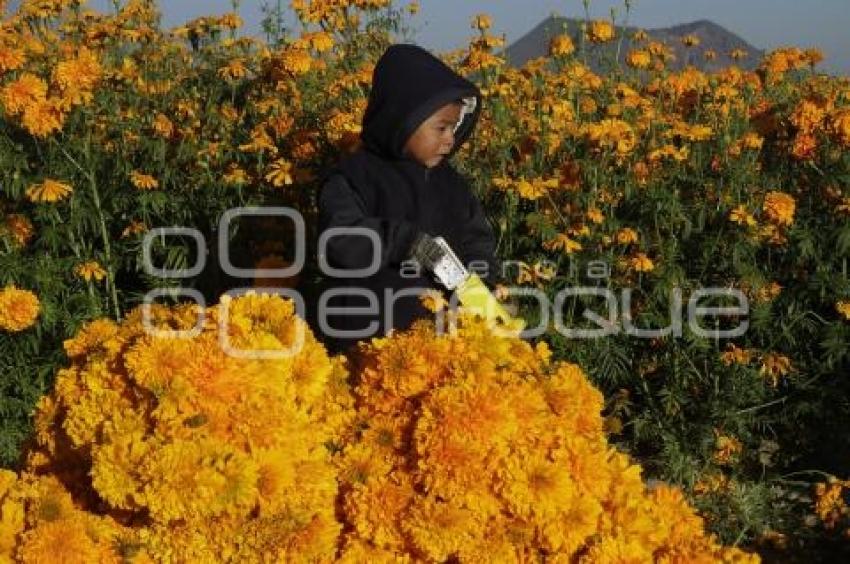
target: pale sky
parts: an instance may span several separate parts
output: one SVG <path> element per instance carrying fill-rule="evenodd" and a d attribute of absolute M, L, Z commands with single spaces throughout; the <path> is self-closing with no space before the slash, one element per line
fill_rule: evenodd
<path fill-rule="evenodd" d="M 633 0 L 629 23 L 647 28 L 668 26 L 700 19 L 710 19 L 737 34 L 757 48 L 770 49 L 785 45 L 821 48 L 827 56 L 821 69 L 850 76 L 850 0 Z M 447 50 L 464 44 L 471 33 L 468 23 L 474 14 L 485 12 L 493 16 L 495 33 L 505 33 L 509 44 L 523 35 L 551 13 L 573 17 L 584 17 L 583 0 L 421 0 L 421 10 L 413 24 L 419 29 L 415 40 L 428 49 Z M 170 26 L 198 16 L 224 12 L 232 9 L 233 0 L 161 0 L 160 5 L 164 15 L 164 23 Z M 240 0 L 239 11 L 246 23 L 246 32 L 253 34 L 259 33 L 263 0 Z M 612 7 L 617 10 L 619 21 L 625 16 L 624 0 L 590 0 L 591 18 L 607 18 Z M 88 5 L 98 9 L 109 9 L 113 3 L 109 0 L 89 0 Z M 281 0 L 285 7 L 290 0 Z M 271 5 L 277 0 L 266 0 Z"/>

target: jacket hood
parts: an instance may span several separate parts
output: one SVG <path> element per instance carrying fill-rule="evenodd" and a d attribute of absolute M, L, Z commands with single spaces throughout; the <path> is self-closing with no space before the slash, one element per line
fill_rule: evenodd
<path fill-rule="evenodd" d="M 378 61 L 374 70 L 372 86 L 363 120 L 361 138 L 368 149 L 385 157 L 403 159 L 403 148 L 409 138 L 423 122 L 442 106 L 454 101 L 460 101 L 464 103 L 461 119 L 455 129 L 455 143 L 450 154 L 454 154 L 470 136 L 477 122 L 481 108 L 481 93 L 473 83 L 458 74 L 440 60 L 421 47 L 407 44 L 397 44 L 389 47 Z"/>

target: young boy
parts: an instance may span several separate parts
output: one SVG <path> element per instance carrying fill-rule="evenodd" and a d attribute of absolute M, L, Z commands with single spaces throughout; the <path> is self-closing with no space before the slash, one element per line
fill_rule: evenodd
<path fill-rule="evenodd" d="M 325 258 L 330 266 L 340 269 L 367 269 L 378 256 L 378 269 L 366 277 L 331 278 L 319 306 L 319 331 L 329 348 L 336 353 L 361 340 L 385 334 L 391 329 L 406 329 L 415 319 L 428 316 L 417 295 L 428 288 L 438 288 L 429 273 L 417 267 L 417 251 L 429 237 L 443 237 L 460 259 L 490 285 L 499 274 L 493 233 L 481 207 L 466 182 L 447 161 L 471 135 L 480 114 L 481 96 L 479 89 L 421 47 L 402 44 L 391 46 L 380 58 L 374 70 L 372 88 L 363 120 L 360 149 L 344 158 L 326 177 L 319 195 L 319 233 L 332 228 L 362 228 L 378 239 L 380 246 L 375 252 L 371 239 L 361 233 L 341 233 L 327 239 Z M 327 328 L 349 332 L 344 336 L 328 337 Z M 325 315 L 331 307 L 335 315 Z"/>

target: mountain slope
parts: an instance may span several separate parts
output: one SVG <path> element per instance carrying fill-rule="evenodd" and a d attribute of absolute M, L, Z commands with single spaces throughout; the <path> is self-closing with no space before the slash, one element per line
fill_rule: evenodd
<path fill-rule="evenodd" d="M 670 66 L 675 69 L 690 65 L 705 71 L 713 71 L 735 64 L 743 68 L 751 69 L 756 66 L 764 53 L 725 28 L 709 20 L 700 20 L 670 27 L 645 30 L 650 40 L 663 42 L 675 52 L 676 59 Z M 546 55 L 550 38 L 565 32 L 572 37 L 577 46 L 581 45 L 581 28 L 583 20 L 551 16 L 544 20 L 529 32 L 509 46 L 505 51 L 508 62 L 514 66 L 521 66 L 529 60 Z M 617 27 L 617 37 L 614 41 L 601 45 L 587 44 L 589 65 L 598 71 L 605 60 L 613 61 L 620 37 L 622 41 L 619 53 L 620 63 L 633 46 L 632 37 L 639 27 Z M 698 46 L 688 48 L 683 45 L 682 37 L 693 34 L 701 40 Z M 743 50 L 747 55 L 743 60 L 733 61 L 729 55 L 735 49 Z M 705 60 L 704 52 L 710 49 L 718 55 L 714 61 Z"/>

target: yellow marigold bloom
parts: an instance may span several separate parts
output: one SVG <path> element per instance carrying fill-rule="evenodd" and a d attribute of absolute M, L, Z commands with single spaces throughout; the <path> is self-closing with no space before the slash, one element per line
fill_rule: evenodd
<path fill-rule="evenodd" d="M 642 30 L 637 30 L 633 35 L 632 37 L 633 41 L 638 42 L 645 41 L 648 37 L 648 35 L 646 31 L 641 29 Z"/>
<path fill-rule="evenodd" d="M 148 228 L 143 222 L 138 220 L 134 220 L 127 225 L 122 232 L 121 237 L 126 238 L 135 235 L 141 234 L 146 232 Z"/>
<path fill-rule="evenodd" d="M 0 46 L 0 75 L 6 72 L 19 69 L 23 66 L 26 60 L 25 51 L 19 48 L 14 48 L 6 46 Z"/>
<path fill-rule="evenodd" d="M 826 117 L 826 111 L 822 104 L 814 100 L 805 99 L 799 103 L 790 117 L 790 121 L 798 128 L 805 131 L 811 131 L 819 127 Z"/>
<path fill-rule="evenodd" d="M 602 43 L 613 40 L 615 36 L 615 29 L 611 22 L 604 20 L 593 20 L 590 24 L 587 30 L 587 36 L 589 40 L 595 43 Z"/>
<path fill-rule="evenodd" d="M 161 113 L 158 113 L 154 119 L 153 128 L 155 133 L 160 136 L 165 138 L 169 138 L 173 136 L 176 128 L 173 123 L 168 117 Z"/>
<path fill-rule="evenodd" d="M 789 374 L 793 369 L 791 360 L 786 356 L 776 353 L 765 353 L 762 358 L 762 365 L 759 372 L 764 376 L 770 378 L 772 386 L 776 387 L 779 378 Z"/>
<path fill-rule="evenodd" d="M 575 46 L 571 37 L 565 34 L 561 34 L 553 37 L 549 44 L 549 55 L 557 57 L 571 55 L 575 50 Z"/>
<path fill-rule="evenodd" d="M 31 135 L 43 138 L 61 129 L 63 125 L 65 117 L 62 100 L 52 98 L 35 100 L 25 107 L 21 116 L 21 124 Z"/>
<path fill-rule="evenodd" d="M 245 77 L 248 71 L 243 60 L 238 58 L 232 60 L 227 64 L 217 70 L 217 75 L 226 80 L 237 80 Z"/>
<path fill-rule="evenodd" d="M 713 61 L 717 59 L 718 55 L 716 51 L 712 49 L 709 49 L 704 52 L 703 57 L 704 55 L 705 60 L 709 61 Z"/>
<path fill-rule="evenodd" d="M 615 235 L 615 239 L 618 244 L 626 245 L 638 242 L 638 233 L 634 229 L 629 227 L 625 227 L 617 231 Z"/>
<path fill-rule="evenodd" d="M 489 15 L 485 14 L 478 14 L 473 17 L 472 22 L 472 27 L 479 30 L 483 31 L 488 29 L 492 27 L 492 19 Z"/>
<path fill-rule="evenodd" d="M 850 487 L 848 483 L 832 478 L 826 483 L 818 483 L 815 487 L 815 511 L 819 518 L 828 529 L 834 528 L 837 524 L 848 512 L 848 508 L 844 500 L 844 490 Z"/>
<path fill-rule="evenodd" d="M 31 185 L 26 191 L 26 195 L 29 200 L 33 202 L 56 202 L 66 198 L 73 192 L 72 187 L 65 183 L 49 179 L 45 179 L 42 183 Z"/>
<path fill-rule="evenodd" d="M 101 557 L 106 555 L 98 547 L 94 540 L 89 536 L 84 522 L 79 519 L 63 519 L 61 520 L 46 520 L 24 534 L 21 541 L 19 552 L 22 562 L 91 562 L 100 561 Z"/>
<path fill-rule="evenodd" d="M 556 267 L 547 261 L 542 262 L 535 262 L 532 266 L 520 261 L 519 270 L 516 281 L 517 284 L 533 283 L 539 287 L 543 286 L 545 282 L 552 280 L 556 273 Z"/>
<path fill-rule="evenodd" d="M 830 128 L 836 138 L 840 144 L 847 148 L 850 148 L 850 109 L 846 109 L 832 116 Z"/>
<path fill-rule="evenodd" d="M 586 213 L 587 219 L 592 223 L 596 224 L 600 224 L 604 222 L 605 218 L 604 214 L 599 209 L 595 207 L 590 207 Z"/>
<path fill-rule="evenodd" d="M 630 153 L 634 149 L 637 140 L 636 135 L 632 127 L 625 121 L 618 119 L 606 119 L 599 122 L 586 125 L 586 132 L 589 139 L 593 144 L 602 149 L 612 149 L 622 155 Z"/>
<path fill-rule="evenodd" d="M 682 43 L 687 47 L 694 47 L 700 45 L 700 39 L 697 35 L 693 34 L 689 34 L 682 37 Z"/>
<path fill-rule="evenodd" d="M 40 304 L 36 295 L 30 291 L 16 288 L 13 284 L 0 290 L 0 329 L 9 332 L 20 332 L 34 325 L 40 309 Z"/>
<path fill-rule="evenodd" d="M 407 8 L 409 13 L 412 15 L 416 15 L 420 10 L 420 5 L 418 1 L 414 1 L 409 4 Z"/>
<path fill-rule="evenodd" d="M 735 49 L 731 51 L 729 55 L 732 59 L 737 61 L 745 59 L 748 55 L 745 50 L 738 48 L 740 49 Z"/>
<path fill-rule="evenodd" d="M 582 244 L 563 233 L 558 233 L 553 239 L 546 241 L 542 245 L 544 249 L 552 251 L 559 250 L 568 255 L 578 251 L 582 250 Z"/>
<path fill-rule="evenodd" d="M 225 184 L 234 185 L 243 185 L 250 181 L 250 175 L 242 168 L 232 163 L 227 169 L 222 178 Z"/>
<path fill-rule="evenodd" d="M 762 286 L 757 290 L 754 297 L 756 302 L 761 302 L 761 303 L 770 301 L 776 298 L 781 293 L 782 287 L 777 282 L 773 281 Z"/>
<path fill-rule="evenodd" d="M 341 526 L 336 520 L 337 480 L 326 445 L 341 441 L 337 436 L 353 420 L 345 367 L 341 361 L 332 362 L 303 322 L 296 317 L 294 305 L 276 296 L 252 294 L 224 301 L 227 305 L 206 309 L 200 333 L 192 339 L 164 338 L 150 334 L 150 329 L 186 330 L 196 323 L 200 308 L 189 304 L 170 308 L 157 304 L 131 311 L 120 324 L 102 318 L 87 324 L 64 345 L 72 366 L 58 372 L 53 392 L 38 404 L 34 453 L 27 459 L 32 471 L 72 466 L 66 449 L 55 447 L 60 441 L 84 453 L 86 470 L 74 478 L 74 494 L 42 486 L 36 500 L 25 499 L 24 531 L 10 545 L 19 552 L 42 533 L 40 522 L 75 522 L 90 535 L 100 553 L 92 561 L 114 561 L 100 545 L 112 546 L 118 532 L 145 539 L 145 549 L 151 558 L 168 554 L 214 562 L 225 551 L 237 561 L 253 561 L 275 552 L 278 543 L 288 547 L 286 560 L 331 561 L 336 552 Z M 302 343 L 285 357 L 259 359 L 228 356 L 219 342 L 219 325 L 226 314 L 229 343 L 240 350 L 281 350 L 293 344 L 302 327 Z M 79 511 L 83 496 L 99 499 L 101 517 Z M 118 516 L 130 517 L 134 525 L 117 525 Z M 10 513 L 4 506 L 4 522 Z"/>
<path fill-rule="evenodd" d="M 725 465 L 729 464 L 740 455 L 743 449 L 741 442 L 734 437 L 723 435 L 719 430 L 715 429 L 715 451 L 713 455 L 713 460 L 718 464 Z"/>
<path fill-rule="evenodd" d="M 130 180 L 133 186 L 141 190 L 152 190 L 159 187 L 159 182 L 154 177 L 136 170 L 135 170 L 130 173 Z"/>
<path fill-rule="evenodd" d="M 5 222 L 0 228 L 0 233 L 7 233 L 19 246 L 26 246 L 31 239 L 34 233 L 34 227 L 32 223 L 26 216 L 19 214 L 12 214 L 6 217 Z"/>
<path fill-rule="evenodd" d="M 546 195 L 550 189 L 558 188 L 558 179 L 551 179 L 545 180 L 541 178 L 534 178 L 530 180 L 523 178 L 517 181 L 513 184 L 514 188 L 521 198 L 531 200 L 536 200 Z"/>
<path fill-rule="evenodd" d="M 268 166 L 264 179 L 276 187 L 281 187 L 285 185 L 292 185 L 294 182 L 294 165 L 284 159 L 277 159 Z"/>
<path fill-rule="evenodd" d="M 626 57 L 626 62 L 630 67 L 638 69 L 648 69 L 651 65 L 652 61 L 650 53 L 644 50 L 636 50 L 634 49 L 629 51 Z"/>
<path fill-rule="evenodd" d="M 843 316 L 846 320 L 850 320 L 850 300 L 841 300 L 835 303 L 835 307 L 836 311 Z"/>
<path fill-rule="evenodd" d="M 31 73 L 24 73 L 14 81 L 4 86 L 0 92 L 0 99 L 6 112 L 12 115 L 16 115 L 22 112 L 25 108 L 39 100 L 44 100 L 47 95 L 48 84 L 42 79 Z"/>
<path fill-rule="evenodd" d="M 429 289 L 424 292 L 420 299 L 425 308 L 432 312 L 436 313 L 436 312 L 444 309 L 449 305 L 443 294 L 439 290 Z"/>
<path fill-rule="evenodd" d="M 760 150 L 763 145 L 763 138 L 755 132 L 749 132 L 742 137 L 741 142 L 742 147 L 747 149 L 754 150 Z"/>
<path fill-rule="evenodd" d="M 219 17 L 218 21 L 219 25 L 227 29 L 237 29 L 243 26 L 243 21 L 241 17 L 238 13 L 232 12 L 228 12 Z"/>
<path fill-rule="evenodd" d="M 742 204 L 735 207 L 730 213 L 729 218 L 732 222 L 750 227 L 754 227 L 757 223 L 754 217 L 747 210 L 745 205 Z"/>
<path fill-rule="evenodd" d="M 721 360 L 725 366 L 729 366 L 733 364 L 746 365 L 752 361 L 753 351 L 747 349 L 743 349 L 738 347 L 732 343 L 727 344 L 727 350 L 721 354 Z"/>
<path fill-rule="evenodd" d="M 284 70 L 293 75 L 299 75 L 304 74 L 310 71 L 314 62 L 312 57 L 308 50 L 301 48 L 286 48 L 279 53 L 279 60 Z"/>
<path fill-rule="evenodd" d="M 651 272 L 655 267 L 653 262 L 645 253 L 639 252 L 629 259 L 628 264 L 630 268 L 638 272 Z"/>
<path fill-rule="evenodd" d="M 796 205 L 796 203 L 793 197 L 785 193 L 777 191 L 771 191 L 766 194 L 763 208 L 765 215 L 769 221 L 781 226 L 788 226 L 793 224 Z"/>
<path fill-rule="evenodd" d="M 306 33 L 302 34 L 301 40 L 309 46 L 309 47 L 317 52 L 322 53 L 328 51 L 334 47 L 334 40 L 332 35 L 326 32 L 320 31 L 321 32 Z"/>
<path fill-rule="evenodd" d="M 105 269 L 96 261 L 89 261 L 76 265 L 73 272 L 79 277 L 87 281 L 95 280 L 96 281 L 101 281 L 106 277 L 107 273 Z"/>
<path fill-rule="evenodd" d="M 114 354 L 118 352 L 121 342 L 118 336 L 119 326 L 112 320 L 105 318 L 91 321 L 83 326 L 77 335 L 63 342 L 63 347 L 70 358 L 76 358 L 102 350 Z"/>
<path fill-rule="evenodd" d="M 53 80 L 61 89 L 63 98 L 75 105 L 90 102 L 93 97 L 93 92 L 102 77 L 103 71 L 99 60 L 94 52 L 87 48 L 83 47 L 71 59 L 59 62 L 53 72 Z"/>

